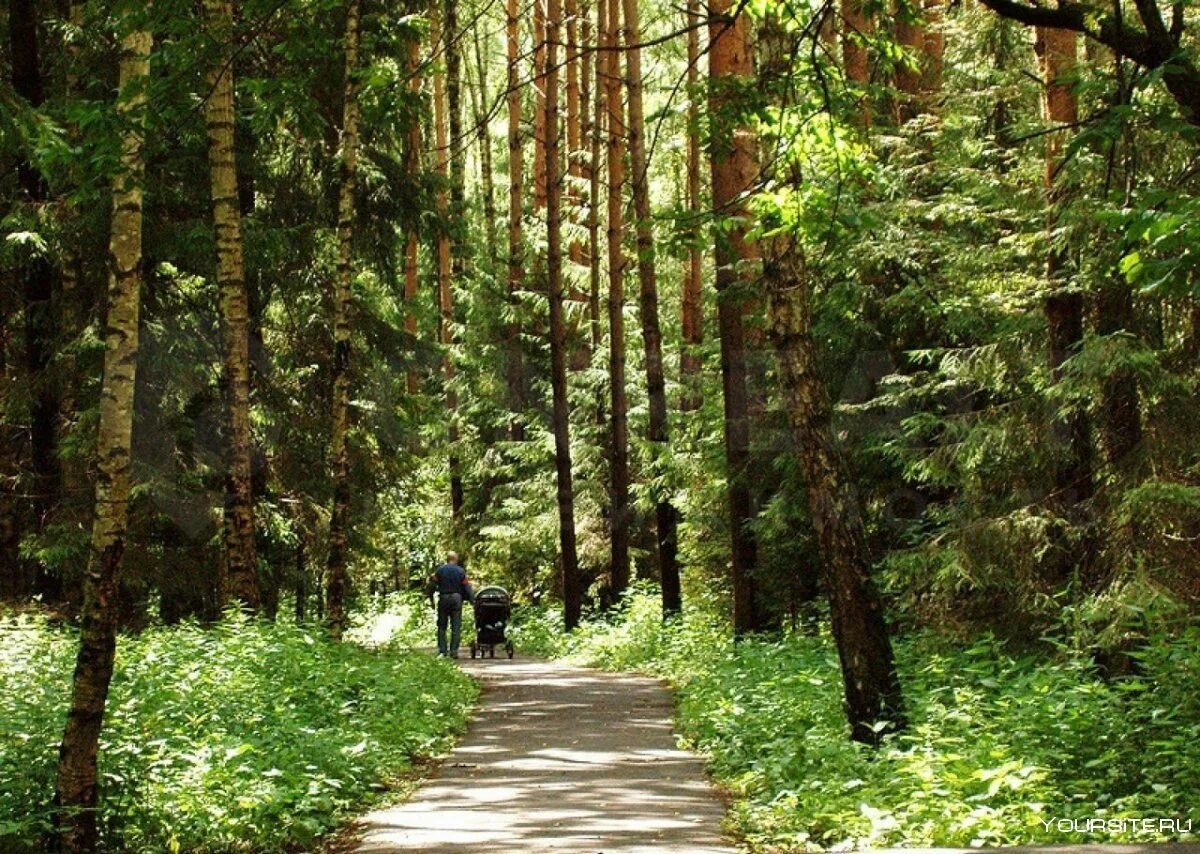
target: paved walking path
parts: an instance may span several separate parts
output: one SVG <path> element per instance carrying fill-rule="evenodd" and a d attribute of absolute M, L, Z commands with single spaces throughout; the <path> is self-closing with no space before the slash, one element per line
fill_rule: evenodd
<path fill-rule="evenodd" d="M 580 669 L 556 662 L 518 659 L 460 660 L 462 667 L 483 682 L 484 692 L 478 713 L 466 736 L 433 776 L 406 803 L 369 814 L 361 822 L 365 830 L 359 854 L 408 851 L 437 852 L 510 852 L 560 850 L 630 854 L 637 852 L 732 852 L 733 847 L 720 831 L 724 807 L 707 780 L 701 760 L 676 747 L 671 726 L 672 707 L 668 690 L 652 679 Z"/>

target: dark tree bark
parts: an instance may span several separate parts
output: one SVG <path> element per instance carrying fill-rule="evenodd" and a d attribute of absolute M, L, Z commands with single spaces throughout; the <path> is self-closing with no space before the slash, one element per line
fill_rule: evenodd
<path fill-rule="evenodd" d="M 339 196 L 337 230 L 338 254 L 335 282 L 333 328 L 334 357 L 331 444 L 329 452 L 333 495 L 326 574 L 327 618 L 331 636 L 340 641 L 346 622 L 345 605 L 350 507 L 349 458 L 347 443 L 349 421 L 352 308 L 353 249 L 359 135 L 358 58 L 360 35 L 360 0 L 347 0 L 344 42 L 345 74 L 339 172 Z"/>
<path fill-rule="evenodd" d="M 1100 427 L 1105 458 L 1109 466 L 1116 469 L 1128 467 L 1132 461 L 1132 456 L 1142 437 L 1139 395 L 1136 377 L 1128 368 L 1119 368 L 1112 371 L 1103 381 Z M 1097 332 L 1102 335 L 1113 335 L 1119 333 L 1134 334 L 1135 322 L 1132 290 L 1124 281 L 1108 281 L 1099 294 L 1096 314 Z"/>
<path fill-rule="evenodd" d="M 630 517 L 629 494 L 627 397 L 625 377 L 624 300 L 625 259 L 622 246 L 624 230 L 622 188 L 625 182 L 624 165 L 626 132 L 621 92 L 620 39 L 621 0 L 608 0 L 604 58 L 606 65 L 605 81 L 608 128 L 607 242 L 609 283 L 608 306 L 610 355 L 609 362 L 610 399 L 610 526 L 611 548 L 610 581 L 612 595 L 619 598 L 629 583 L 629 535 Z"/>
<path fill-rule="evenodd" d="M 1050 291 L 1043 304 L 1048 330 L 1048 364 L 1054 383 L 1062 380 L 1065 361 L 1077 351 L 1083 338 L 1083 297 L 1080 291 L 1071 287 L 1067 256 L 1064 250 L 1051 246 L 1046 255 L 1046 278 Z M 1071 126 L 1078 120 L 1077 105 L 1072 87 L 1076 64 L 1076 35 L 1072 31 L 1037 28 L 1035 47 L 1044 75 L 1044 110 L 1046 119 L 1054 125 Z M 1055 420 L 1060 459 L 1055 472 L 1055 501 L 1070 516 L 1075 506 L 1091 497 L 1093 491 L 1090 429 L 1085 411 L 1076 406 L 1062 422 Z M 1054 231 L 1062 199 L 1057 174 L 1062 162 L 1063 133 L 1054 133 L 1046 140 L 1045 183 L 1047 195 L 1047 233 Z"/>
<path fill-rule="evenodd" d="M 702 284 L 702 255 L 699 243 L 693 240 L 689 246 L 682 288 L 682 348 L 680 358 L 680 380 L 683 390 L 680 400 L 680 411 L 687 412 L 697 410 L 702 403 L 699 390 L 700 356 L 698 350 L 703 341 Z M 700 42 L 700 0 L 687 0 L 687 82 L 689 97 L 687 116 L 686 175 L 686 204 L 688 216 L 698 223 L 701 211 L 699 78 Z"/>
<path fill-rule="evenodd" d="M 510 415 L 509 438 L 514 441 L 524 441 L 524 420 L 526 412 L 524 367 L 521 340 L 521 325 L 516 303 L 524 281 L 522 224 L 523 212 L 524 157 L 521 133 L 521 94 L 519 75 L 519 0 L 507 0 L 506 9 L 507 88 L 509 169 L 508 226 L 508 296 L 513 318 L 506 326 L 506 384 Z"/>
<path fill-rule="evenodd" d="M 657 276 L 649 190 L 648 162 L 646 149 L 640 43 L 641 39 L 637 0 L 623 0 L 628 100 L 628 142 L 630 154 L 631 183 L 636 223 L 637 264 L 640 288 L 640 306 L 649 410 L 648 437 L 659 459 L 669 454 L 668 420 L 659 314 Z M 676 538 L 678 513 L 665 493 L 656 502 L 657 556 L 664 614 L 679 612 L 682 608 Z"/>
<path fill-rule="evenodd" d="M 458 26 L 457 0 L 444 0 L 443 38 L 449 135 L 450 204 L 451 220 L 444 226 L 456 232 L 451 241 L 452 281 L 461 281 L 464 268 L 462 241 L 459 234 L 465 210 L 464 153 L 461 108 L 461 53 L 458 42 L 462 36 Z M 461 530 L 463 525 L 464 488 L 461 463 L 458 454 L 459 431 L 457 394 L 453 384 L 455 370 L 452 354 L 448 352 L 446 361 L 447 375 L 446 403 L 448 414 L 449 465 L 452 515 L 456 530 Z M 454 342 L 451 330 L 454 312 L 452 285 L 444 289 L 442 310 L 446 335 L 443 345 L 451 349 Z"/>
<path fill-rule="evenodd" d="M 724 433 L 728 473 L 727 489 L 731 531 L 731 571 L 734 599 L 734 631 L 740 634 L 759 628 L 755 597 L 754 571 L 757 560 L 757 546 L 751 525 L 754 515 L 750 487 L 750 428 L 745 323 L 748 284 L 745 280 L 745 262 L 753 257 L 753 247 L 747 240 L 747 217 L 743 195 L 750 187 L 757 172 L 753 134 L 735 114 L 740 96 L 737 87 L 747 84 L 753 74 L 746 15 L 734 15 L 731 0 L 717 0 L 709 5 L 710 56 L 710 114 L 713 125 L 711 152 L 713 216 L 731 222 L 717 231 L 715 254 L 715 283 L 718 301 L 718 330 L 720 338 L 725 422 Z"/>
<path fill-rule="evenodd" d="M 781 237 L 769 243 L 763 272 L 769 293 L 768 332 L 777 350 L 780 380 L 805 479 L 813 524 L 817 534 L 823 575 L 830 602 L 832 628 L 843 675 L 846 712 L 854 741 L 876 745 L 882 736 L 905 727 L 903 700 L 882 606 L 870 576 L 861 506 L 853 494 L 830 424 L 831 404 L 818 368 L 811 319 L 811 288 L 797 250 Z"/>
<path fill-rule="evenodd" d="M 603 57 L 588 51 L 585 55 L 585 62 L 594 62 L 594 73 L 588 75 L 594 88 L 593 117 L 589 135 L 590 152 L 589 161 L 589 216 L 588 220 L 590 267 L 589 316 L 591 331 L 591 343 L 593 351 L 600 346 L 601 330 L 600 293 L 601 271 L 599 256 L 599 212 L 603 141 L 606 129 L 606 87 L 603 79 L 607 65 Z M 598 46 L 602 43 L 607 26 L 607 0 L 596 0 L 596 41 Z"/>
<path fill-rule="evenodd" d="M 569 631 L 577 626 L 581 617 L 583 587 L 577 558 L 570 442 L 569 403 L 567 397 L 567 330 L 563 307 L 561 212 L 562 190 L 559 173 L 559 126 L 557 46 L 561 15 L 560 0 L 548 0 L 544 17 L 546 24 L 546 44 L 545 110 L 544 193 L 546 201 L 547 244 L 547 268 L 550 314 L 550 336 L 557 495 L 560 529 L 560 554 L 564 610 L 564 626 Z"/>
<path fill-rule="evenodd" d="M 61 499 L 62 474 L 58 459 L 58 432 L 59 402 L 56 384 L 50 374 L 57 330 L 53 299 L 55 269 L 43 253 L 33 252 L 20 264 L 17 274 L 23 299 L 24 323 L 25 370 L 32 389 L 30 409 L 29 438 L 31 476 L 28 487 L 34 532 L 41 533 Z M 30 0 L 9 0 L 9 37 L 13 91 L 35 110 L 43 105 L 44 95 L 40 66 L 38 28 L 38 5 Z M 25 154 L 17 164 L 18 184 L 27 203 L 36 208 L 43 206 L 48 199 L 48 188 L 40 171 Z M 33 590 L 52 602 L 61 597 L 61 580 L 40 563 L 33 566 Z"/>

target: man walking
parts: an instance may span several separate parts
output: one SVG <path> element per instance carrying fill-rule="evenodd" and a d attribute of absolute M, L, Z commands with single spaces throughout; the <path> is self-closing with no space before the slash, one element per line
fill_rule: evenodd
<path fill-rule="evenodd" d="M 430 576 L 426 588 L 432 606 L 434 592 L 438 593 L 437 608 L 437 638 L 439 655 L 457 658 L 461 639 L 463 601 L 473 601 L 473 592 L 465 570 L 461 567 L 457 553 L 449 552 L 445 562 Z M 452 632 L 447 645 L 446 630 L 448 623 Z"/>

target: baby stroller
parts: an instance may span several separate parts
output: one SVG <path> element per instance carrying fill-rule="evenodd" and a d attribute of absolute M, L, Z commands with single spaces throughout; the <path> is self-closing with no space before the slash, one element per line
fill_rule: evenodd
<path fill-rule="evenodd" d="M 500 587 L 490 586 L 479 590 L 475 595 L 473 605 L 476 637 L 471 646 L 471 657 L 488 657 L 495 658 L 496 646 L 502 646 L 511 660 L 514 655 L 514 645 L 505 637 L 506 626 L 511 614 L 511 600 L 507 591 Z"/>

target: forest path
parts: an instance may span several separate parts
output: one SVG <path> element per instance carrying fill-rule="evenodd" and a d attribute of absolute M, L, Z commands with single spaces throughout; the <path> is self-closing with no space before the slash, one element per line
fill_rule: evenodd
<path fill-rule="evenodd" d="M 483 696 L 472 725 L 456 749 L 406 803 L 368 814 L 358 822 L 364 832 L 358 854 L 409 851 L 436 852 L 476 852 L 561 850 L 631 854 L 635 852 L 732 852 L 735 848 L 721 835 L 723 804 L 707 780 L 702 761 L 674 744 L 671 695 L 661 683 L 647 678 L 599 672 L 550 661 L 523 659 L 459 660 L 463 668 L 483 683 Z"/>

